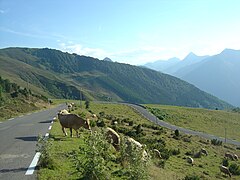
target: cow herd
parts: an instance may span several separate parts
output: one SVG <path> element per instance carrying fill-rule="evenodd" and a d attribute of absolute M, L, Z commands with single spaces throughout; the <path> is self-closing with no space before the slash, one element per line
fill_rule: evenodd
<path fill-rule="evenodd" d="M 68 110 L 64 109 L 59 111 L 57 115 L 60 123 L 62 127 L 62 130 L 65 136 L 67 136 L 67 132 L 66 132 L 65 128 L 69 128 L 70 129 L 71 137 L 73 137 L 72 130 L 73 128 L 76 132 L 76 136 L 79 137 L 79 135 L 78 130 L 82 127 L 86 129 L 91 131 L 91 129 L 89 119 L 84 120 L 84 119 L 79 116 L 80 115 L 69 113 L 69 112 L 73 110 L 74 103 L 70 103 L 69 105 L 68 103 Z M 120 145 L 121 139 L 119 135 L 116 131 L 109 127 L 108 126 L 105 130 L 106 136 L 109 143 L 111 143 L 114 148 L 118 151 L 120 150 Z M 148 156 L 147 151 L 146 153 L 144 146 L 146 145 L 143 145 L 137 141 L 130 137 L 128 137 L 126 143 L 129 146 L 133 145 L 143 150 L 143 154 L 142 155 L 143 159 Z M 191 157 L 190 156 L 186 157 L 186 161 L 192 166 L 194 165 L 194 159 L 192 158 L 198 158 L 202 155 L 208 156 L 208 153 L 206 149 L 202 148 L 198 151 L 198 152 Z M 234 154 L 227 152 L 224 157 L 227 159 L 238 161 L 238 157 L 237 154 Z M 220 165 L 219 167 L 220 171 L 227 175 L 231 176 L 231 174 L 228 168 L 229 167 L 223 166 L 225 165 Z M 158 158 L 161 159 L 161 153 L 156 149 L 151 150 L 153 156 Z M 98 117 L 94 114 L 92 114 L 92 118 L 96 119 Z"/>

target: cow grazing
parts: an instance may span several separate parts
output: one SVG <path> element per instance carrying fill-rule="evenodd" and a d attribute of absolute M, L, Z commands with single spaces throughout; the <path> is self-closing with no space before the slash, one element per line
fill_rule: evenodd
<path fill-rule="evenodd" d="M 112 144 L 117 151 L 119 151 L 120 147 L 120 137 L 117 132 L 112 129 L 113 128 L 107 127 L 106 130 L 107 130 L 106 133 L 108 141 Z"/>
<path fill-rule="evenodd" d="M 127 140 L 126 144 L 129 146 L 132 146 L 133 145 L 137 147 L 138 148 L 142 149 L 143 151 L 142 156 L 143 160 L 147 158 L 148 156 L 147 152 L 144 150 L 144 145 L 143 145 L 139 142 L 130 137 L 128 137 Z"/>
<path fill-rule="evenodd" d="M 188 156 L 187 158 L 187 162 L 193 166 L 194 162 L 193 158 L 192 158 Z"/>
<path fill-rule="evenodd" d="M 208 153 L 207 150 L 205 148 L 201 148 L 201 153 L 206 155 L 207 157 Z"/>
<path fill-rule="evenodd" d="M 228 168 L 222 165 L 220 165 L 219 168 L 220 168 L 220 172 L 224 172 L 222 173 L 229 175 L 231 178 L 231 174 Z"/>
<path fill-rule="evenodd" d="M 234 156 L 230 153 L 226 152 L 228 153 L 225 153 L 225 157 L 230 159 L 233 160 L 234 160 Z"/>
<path fill-rule="evenodd" d="M 154 149 L 153 150 L 154 156 L 160 159 L 162 158 L 161 155 L 162 154 L 158 151 L 160 150 Z"/>
<path fill-rule="evenodd" d="M 236 154 L 233 155 L 234 160 L 238 161 L 238 155 Z"/>
<path fill-rule="evenodd" d="M 82 119 L 82 118 L 75 114 L 62 114 L 60 111 L 58 114 L 58 118 L 62 127 L 62 130 L 66 137 L 67 135 L 67 134 L 64 128 L 70 128 L 71 137 L 73 136 L 72 134 L 72 130 L 73 128 L 76 132 L 77 137 L 79 136 L 78 134 L 78 130 L 80 127 L 84 127 L 86 129 L 91 130 L 89 121 L 87 120 Z"/>

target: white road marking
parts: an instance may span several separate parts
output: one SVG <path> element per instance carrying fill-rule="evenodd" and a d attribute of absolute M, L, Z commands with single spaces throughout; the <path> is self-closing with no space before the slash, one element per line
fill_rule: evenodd
<path fill-rule="evenodd" d="M 52 126 L 49 126 L 48 130 L 51 130 Z"/>
<path fill-rule="evenodd" d="M 7 119 L 10 121 L 14 119 L 15 118 L 9 118 L 11 119 Z"/>
<path fill-rule="evenodd" d="M 40 152 L 37 152 L 34 157 L 29 167 L 28 168 L 28 169 L 25 174 L 26 175 L 32 175 L 33 174 L 39 159 L 41 154 Z"/>

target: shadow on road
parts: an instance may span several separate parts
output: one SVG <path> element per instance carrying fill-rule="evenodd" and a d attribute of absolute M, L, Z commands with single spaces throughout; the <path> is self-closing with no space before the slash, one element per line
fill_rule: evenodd
<path fill-rule="evenodd" d="M 27 168 L 25 168 L 21 167 L 23 168 L 19 168 L 7 169 L 2 169 L 1 168 L 0 173 L 4 173 L 15 172 L 13 173 L 18 172 L 22 172 L 27 171 Z"/>
<path fill-rule="evenodd" d="M 17 139 L 25 141 L 37 141 L 38 137 L 36 136 L 27 136 L 23 137 L 18 137 L 14 138 Z"/>
<path fill-rule="evenodd" d="M 40 123 L 50 123 L 54 120 L 50 119 L 52 120 L 48 120 L 39 122 Z"/>

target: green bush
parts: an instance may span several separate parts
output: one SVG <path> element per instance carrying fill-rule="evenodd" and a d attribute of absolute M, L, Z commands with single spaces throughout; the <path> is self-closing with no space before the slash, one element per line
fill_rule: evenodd
<path fill-rule="evenodd" d="M 97 124 L 95 120 L 90 120 L 90 127 L 95 127 Z"/>
<path fill-rule="evenodd" d="M 132 120 L 130 121 L 129 122 L 129 126 L 133 126 L 133 124 L 134 124 Z"/>
<path fill-rule="evenodd" d="M 178 129 L 177 128 L 174 132 L 175 136 L 178 137 L 179 137 L 180 134 Z"/>
<path fill-rule="evenodd" d="M 172 149 L 171 152 L 172 155 L 176 155 L 180 154 L 180 149 Z"/>
<path fill-rule="evenodd" d="M 240 175 L 240 167 L 235 163 L 231 164 L 229 167 L 229 171 L 234 175 Z"/>
<path fill-rule="evenodd" d="M 101 119 L 97 121 L 97 126 L 100 127 L 105 127 L 106 125 L 103 119 Z"/>
<path fill-rule="evenodd" d="M 95 131 L 84 139 L 86 146 L 80 146 L 78 151 L 74 152 L 71 157 L 72 157 L 76 170 L 77 173 L 79 173 L 79 176 L 85 179 L 97 180 L 97 179 L 101 180 L 110 179 L 111 175 L 108 167 L 112 157 L 111 156 L 110 147 L 111 145 L 107 141 L 103 131 L 99 132 Z"/>
<path fill-rule="evenodd" d="M 99 113 L 99 115 L 102 119 L 105 115 L 105 112 L 103 111 Z"/>
<path fill-rule="evenodd" d="M 141 125 L 139 123 L 139 125 L 135 127 L 136 130 L 136 134 L 138 134 L 142 133 L 143 130 Z"/>
<path fill-rule="evenodd" d="M 165 162 L 167 161 L 163 160 L 159 160 L 156 162 L 155 163 L 156 166 L 161 168 L 165 168 Z"/>
<path fill-rule="evenodd" d="M 225 159 L 225 157 L 222 161 L 222 165 L 226 167 L 230 166 L 229 165 L 228 159 Z"/>
<path fill-rule="evenodd" d="M 85 108 L 88 109 L 89 109 L 90 105 L 90 101 L 88 100 L 86 100 L 85 103 Z"/>
<path fill-rule="evenodd" d="M 196 175 L 188 175 L 183 179 L 186 180 L 200 180 L 200 177 Z"/>
<path fill-rule="evenodd" d="M 222 145 L 222 141 L 216 139 L 212 139 L 211 142 L 211 144 L 218 146 L 221 146 Z"/>
<path fill-rule="evenodd" d="M 128 179 L 148 179 L 149 177 L 147 169 L 150 158 L 145 156 L 143 160 L 143 153 L 144 149 L 139 147 L 133 143 L 130 144 L 132 145 L 127 145 L 127 141 L 126 138 L 120 138 L 122 139 L 120 148 L 121 160 L 121 164 L 122 164 L 124 169 L 127 171 L 126 174 L 128 177 Z"/>
<path fill-rule="evenodd" d="M 51 151 L 49 151 L 51 144 L 51 142 L 46 140 L 45 137 L 41 136 L 39 136 L 38 139 L 37 147 L 37 151 L 41 153 L 40 159 L 39 162 L 39 166 L 43 168 L 54 169 L 54 166 L 53 161 L 50 154 L 48 153 Z"/>

